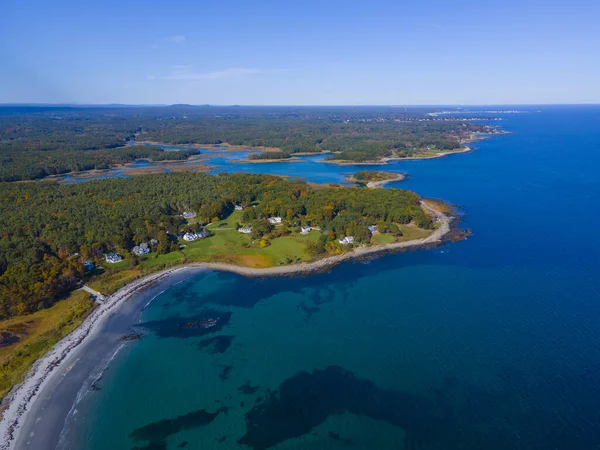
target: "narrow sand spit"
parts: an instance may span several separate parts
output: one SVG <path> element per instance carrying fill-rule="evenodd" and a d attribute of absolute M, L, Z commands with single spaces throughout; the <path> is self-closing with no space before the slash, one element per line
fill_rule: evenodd
<path fill-rule="evenodd" d="M 103 321 L 110 312 L 117 310 L 119 306 L 137 292 L 174 272 L 187 267 L 195 267 L 213 270 L 232 272 L 240 275 L 252 277 L 284 276 L 298 274 L 306 274 L 322 271 L 339 263 L 368 255 L 408 248 L 432 245 L 441 242 L 444 236 L 450 232 L 450 217 L 422 201 L 421 206 L 439 221 L 440 226 L 428 237 L 404 242 L 355 249 L 350 252 L 309 263 L 302 263 L 289 266 L 280 266 L 263 269 L 256 269 L 221 263 L 198 263 L 179 266 L 146 276 L 129 284 L 107 298 L 105 302 L 92 312 L 88 318 L 75 330 L 56 344 L 51 351 L 35 363 L 24 382 L 12 390 L 8 395 L 9 404 L 0 423 L 0 450 L 12 450 L 19 433 L 29 434 L 32 430 L 22 429 L 21 425 L 25 420 L 26 416 L 35 406 L 36 399 L 44 396 L 44 389 L 67 357 L 76 357 L 80 344 L 98 332 Z"/>

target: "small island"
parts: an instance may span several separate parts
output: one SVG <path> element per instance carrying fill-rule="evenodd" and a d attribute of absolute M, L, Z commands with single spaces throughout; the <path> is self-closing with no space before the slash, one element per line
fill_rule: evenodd
<path fill-rule="evenodd" d="M 406 174 L 400 173 L 394 173 L 382 171 L 373 171 L 361 170 L 346 178 L 346 181 L 370 188 L 379 188 L 390 182 L 402 181 L 406 179 Z"/>

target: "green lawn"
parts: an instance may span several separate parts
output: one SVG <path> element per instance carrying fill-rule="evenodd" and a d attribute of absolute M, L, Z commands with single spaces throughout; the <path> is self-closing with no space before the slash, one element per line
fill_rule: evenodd
<path fill-rule="evenodd" d="M 177 251 L 166 254 L 160 255 L 156 253 L 151 253 L 145 256 L 143 260 L 140 262 L 140 266 L 145 269 L 151 268 L 162 265 L 167 266 L 172 265 L 183 262 L 185 260 L 185 256 L 181 251 Z"/>
<path fill-rule="evenodd" d="M 417 227 L 413 225 L 398 225 L 403 234 L 398 240 L 399 242 L 406 241 L 416 239 L 424 238 L 428 236 L 432 233 L 432 230 L 427 230 Z"/>
<path fill-rule="evenodd" d="M 387 244 L 395 242 L 396 240 L 394 236 L 390 234 L 386 233 L 378 233 L 373 235 L 372 234 L 371 242 L 372 244 L 379 245 Z"/>
<path fill-rule="evenodd" d="M 235 228 L 237 223 L 242 221 L 243 211 L 234 210 L 234 212 L 228 217 L 215 223 L 209 224 L 206 228 L 212 231 L 218 230 L 224 228 Z"/>
<path fill-rule="evenodd" d="M 213 235 L 208 238 L 189 243 L 181 242 L 186 247 L 181 251 L 189 261 L 219 261 L 245 265 L 252 267 L 267 267 L 275 265 L 288 264 L 301 260 L 306 261 L 310 259 L 304 249 L 304 242 L 308 240 L 317 240 L 319 236 L 319 231 L 312 231 L 307 235 L 294 234 L 287 236 L 270 240 L 268 246 L 264 248 L 259 248 L 259 242 L 252 240 L 251 236 L 238 232 L 236 228 L 237 222 L 241 222 L 242 211 L 236 211 L 226 219 L 207 226 Z"/>

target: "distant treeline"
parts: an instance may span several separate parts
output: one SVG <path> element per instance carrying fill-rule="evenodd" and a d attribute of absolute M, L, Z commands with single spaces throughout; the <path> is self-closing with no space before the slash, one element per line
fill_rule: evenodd
<path fill-rule="evenodd" d="M 273 176 L 252 174 L 210 175 L 191 173 L 170 173 L 129 178 L 97 180 L 75 185 L 62 185 L 44 182 L 18 183 L 0 183 L 0 318 L 32 312 L 49 306 L 72 288 L 83 274 L 83 261 L 100 257 L 108 251 L 128 252 L 134 245 L 154 239 L 158 239 L 157 252 L 166 253 L 177 249 L 175 236 L 186 224 L 180 214 L 184 211 L 197 211 L 199 222 L 204 223 L 227 217 L 237 204 L 248 205 L 259 201 L 257 208 L 247 208 L 245 219 L 266 223 L 265 218 L 275 215 L 282 216 L 285 226 L 296 226 L 307 223 L 320 226 L 325 236 L 319 246 L 312 249 L 316 254 L 322 252 L 326 242 L 351 230 L 358 237 L 366 234 L 368 225 L 377 223 L 384 227 L 414 221 L 419 227 L 432 228 L 432 221 L 419 206 L 419 196 L 409 191 L 395 189 L 371 190 L 356 188 L 331 188 L 314 190 L 304 182 L 288 180 Z"/>
<path fill-rule="evenodd" d="M 247 159 L 254 160 L 278 160 L 287 159 L 293 156 L 288 152 L 281 152 L 269 151 L 265 152 L 252 154 Z"/>
<path fill-rule="evenodd" d="M 324 150 L 339 152 L 334 158 L 355 161 L 365 161 L 387 156 L 409 156 L 428 148 L 443 149 L 454 149 L 473 132 L 486 131 L 487 126 L 458 120 L 425 116 L 428 109 L 382 108 L 295 108 L 207 107 L 174 106 L 170 107 L 88 108 L 0 108 L 0 181 L 14 181 L 32 179 L 73 171 L 108 168 L 112 165 L 130 162 L 137 158 L 156 160 L 171 158 L 186 159 L 192 152 L 164 152 L 159 148 L 126 145 L 131 141 L 140 140 L 173 144 L 219 144 L 224 143 L 253 147 L 277 147 L 284 152 L 278 156 L 270 153 L 253 158 L 284 158 L 299 152 L 320 152 Z"/>
<path fill-rule="evenodd" d="M 380 171 L 361 170 L 356 172 L 352 176 L 352 178 L 357 181 L 364 182 L 371 182 L 371 181 L 375 182 L 393 179 L 397 178 L 397 174 L 388 172 Z"/>

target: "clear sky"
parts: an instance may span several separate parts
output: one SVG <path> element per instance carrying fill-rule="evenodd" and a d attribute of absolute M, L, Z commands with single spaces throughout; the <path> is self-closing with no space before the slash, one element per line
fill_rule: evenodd
<path fill-rule="evenodd" d="M 394 0 L 299 0 L 295 1 L 247 0 L 138 0 L 2 0 L 0 6 L 0 102 L 161 104 L 166 103 L 267 105 L 372 104 L 386 105 L 443 104 L 600 103 L 600 0 L 559 1 L 553 0 L 430 0 L 425 2 Z"/>

